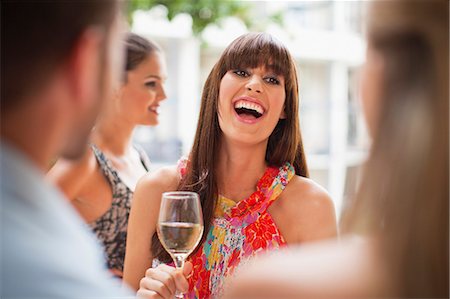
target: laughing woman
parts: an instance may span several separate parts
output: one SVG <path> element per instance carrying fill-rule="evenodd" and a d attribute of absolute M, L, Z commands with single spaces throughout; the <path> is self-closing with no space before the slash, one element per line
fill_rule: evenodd
<path fill-rule="evenodd" d="M 299 126 L 299 104 L 297 75 L 294 61 L 286 48 L 270 35 L 262 33 L 250 33 L 240 37 L 228 46 L 212 70 L 204 86 L 199 119 L 193 147 L 188 159 L 180 161 L 176 167 L 167 168 L 145 176 L 138 184 L 130 217 L 124 275 L 124 281 L 136 289 L 141 288 L 137 295 L 154 298 L 172 298 L 176 289 L 185 292 L 185 298 L 201 298 L 218 297 L 222 292 L 224 278 L 232 274 L 236 266 L 261 252 L 276 249 L 285 245 L 335 237 L 337 233 L 334 206 L 326 192 L 309 178 Z M 155 233 L 162 192 L 184 190 L 197 192 L 200 196 L 204 216 L 205 228 L 200 245 L 189 258 L 183 273 L 167 265 L 172 260 L 162 246 Z"/>
<path fill-rule="evenodd" d="M 71 201 L 73 205 L 95 233 L 105 250 L 108 268 L 118 277 L 122 276 L 125 253 L 128 220 L 133 192 L 139 179 L 148 171 L 149 161 L 144 151 L 131 143 L 133 130 L 138 125 L 158 125 L 158 109 L 160 102 L 166 98 L 163 83 L 166 77 L 165 63 L 163 54 L 157 45 L 135 34 L 129 33 L 126 40 L 126 64 L 124 72 L 124 82 L 112 100 L 106 104 L 91 136 L 91 148 L 81 160 L 77 161 L 59 160 L 47 175 L 48 179 L 56 183 Z"/>

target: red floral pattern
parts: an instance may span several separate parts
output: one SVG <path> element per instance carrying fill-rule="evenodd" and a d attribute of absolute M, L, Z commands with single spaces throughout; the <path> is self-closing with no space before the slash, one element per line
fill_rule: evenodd
<path fill-rule="evenodd" d="M 260 249 L 266 249 L 271 242 L 272 244 L 273 237 L 279 235 L 279 232 L 274 223 L 271 217 L 268 213 L 263 213 L 258 219 L 258 220 L 249 225 L 244 229 L 246 240 L 251 246 L 253 251 L 257 251 Z"/>
<path fill-rule="evenodd" d="M 285 242 L 282 236 L 267 209 L 278 197 L 295 173 L 294 168 L 287 162 L 285 165 L 279 168 L 269 167 L 259 181 L 257 185 L 257 190 L 248 198 L 233 206 L 234 202 L 219 195 L 219 206 L 221 210 L 216 212 L 213 225 L 205 241 L 194 255 L 188 259 L 194 264 L 192 275 L 189 279 L 189 291 L 184 298 L 219 298 L 223 290 L 223 284 L 225 277 L 232 275 L 236 267 L 261 252 L 278 248 L 284 246 Z"/>
<path fill-rule="evenodd" d="M 189 260 L 193 263 L 193 268 L 191 277 L 189 279 L 189 292 L 194 293 L 196 298 L 209 298 L 210 296 L 209 282 L 210 276 L 210 271 L 208 271 L 203 267 L 204 263 L 204 256 L 200 255 L 197 255 Z"/>

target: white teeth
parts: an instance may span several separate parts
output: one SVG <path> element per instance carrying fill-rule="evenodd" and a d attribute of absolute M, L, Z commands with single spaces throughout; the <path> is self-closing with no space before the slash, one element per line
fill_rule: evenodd
<path fill-rule="evenodd" d="M 149 110 L 153 112 L 156 112 L 157 114 L 158 110 L 158 107 L 156 106 L 151 106 L 153 107 L 149 107 Z"/>
<path fill-rule="evenodd" d="M 236 109 L 243 108 L 254 110 L 263 115 L 264 111 L 263 107 L 253 102 L 243 101 L 245 100 L 239 100 L 234 104 L 234 108 Z"/>

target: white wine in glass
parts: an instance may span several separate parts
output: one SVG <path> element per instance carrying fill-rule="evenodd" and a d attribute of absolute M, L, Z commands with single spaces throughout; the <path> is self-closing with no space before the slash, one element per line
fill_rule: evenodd
<path fill-rule="evenodd" d="M 158 237 L 162 245 L 171 256 L 177 268 L 182 269 L 186 258 L 191 254 L 198 244 L 201 239 L 203 232 L 203 220 L 202 211 L 198 194 L 194 192 L 180 191 L 168 192 L 162 194 L 157 230 Z M 175 297 L 178 298 L 183 298 L 183 295 L 177 291 Z"/>

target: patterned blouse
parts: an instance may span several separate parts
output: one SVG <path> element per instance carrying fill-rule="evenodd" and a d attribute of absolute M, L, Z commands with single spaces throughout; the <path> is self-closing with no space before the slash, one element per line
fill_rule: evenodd
<path fill-rule="evenodd" d="M 188 260 L 192 262 L 194 267 L 192 274 L 189 279 L 189 291 L 183 296 L 187 298 L 219 298 L 223 291 L 223 285 L 225 278 L 233 274 L 236 267 L 261 252 L 278 248 L 285 245 L 285 241 L 268 211 L 269 207 L 279 196 L 296 172 L 289 162 L 279 168 L 268 167 L 262 177 L 257 184 L 257 190 L 246 199 L 237 203 L 223 196 L 219 196 L 212 227 L 200 249 L 192 256 Z"/>
<path fill-rule="evenodd" d="M 127 226 L 131 205 L 131 200 L 134 192 L 121 180 L 117 172 L 112 165 L 111 161 L 107 159 L 103 152 L 93 144 L 91 144 L 92 149 L 102 172 L 112 188 L 112 203 L 110 208 L 100 217 L 89 225 L 101 243 L 105 251 L 107 261 L 107 268 L 117 270 L 123 272 L 127 232 Z M 144 167 L 148 172 L 150 162 L 144 151 L 140 147 L 135 147 L 139 154 Z"/>

